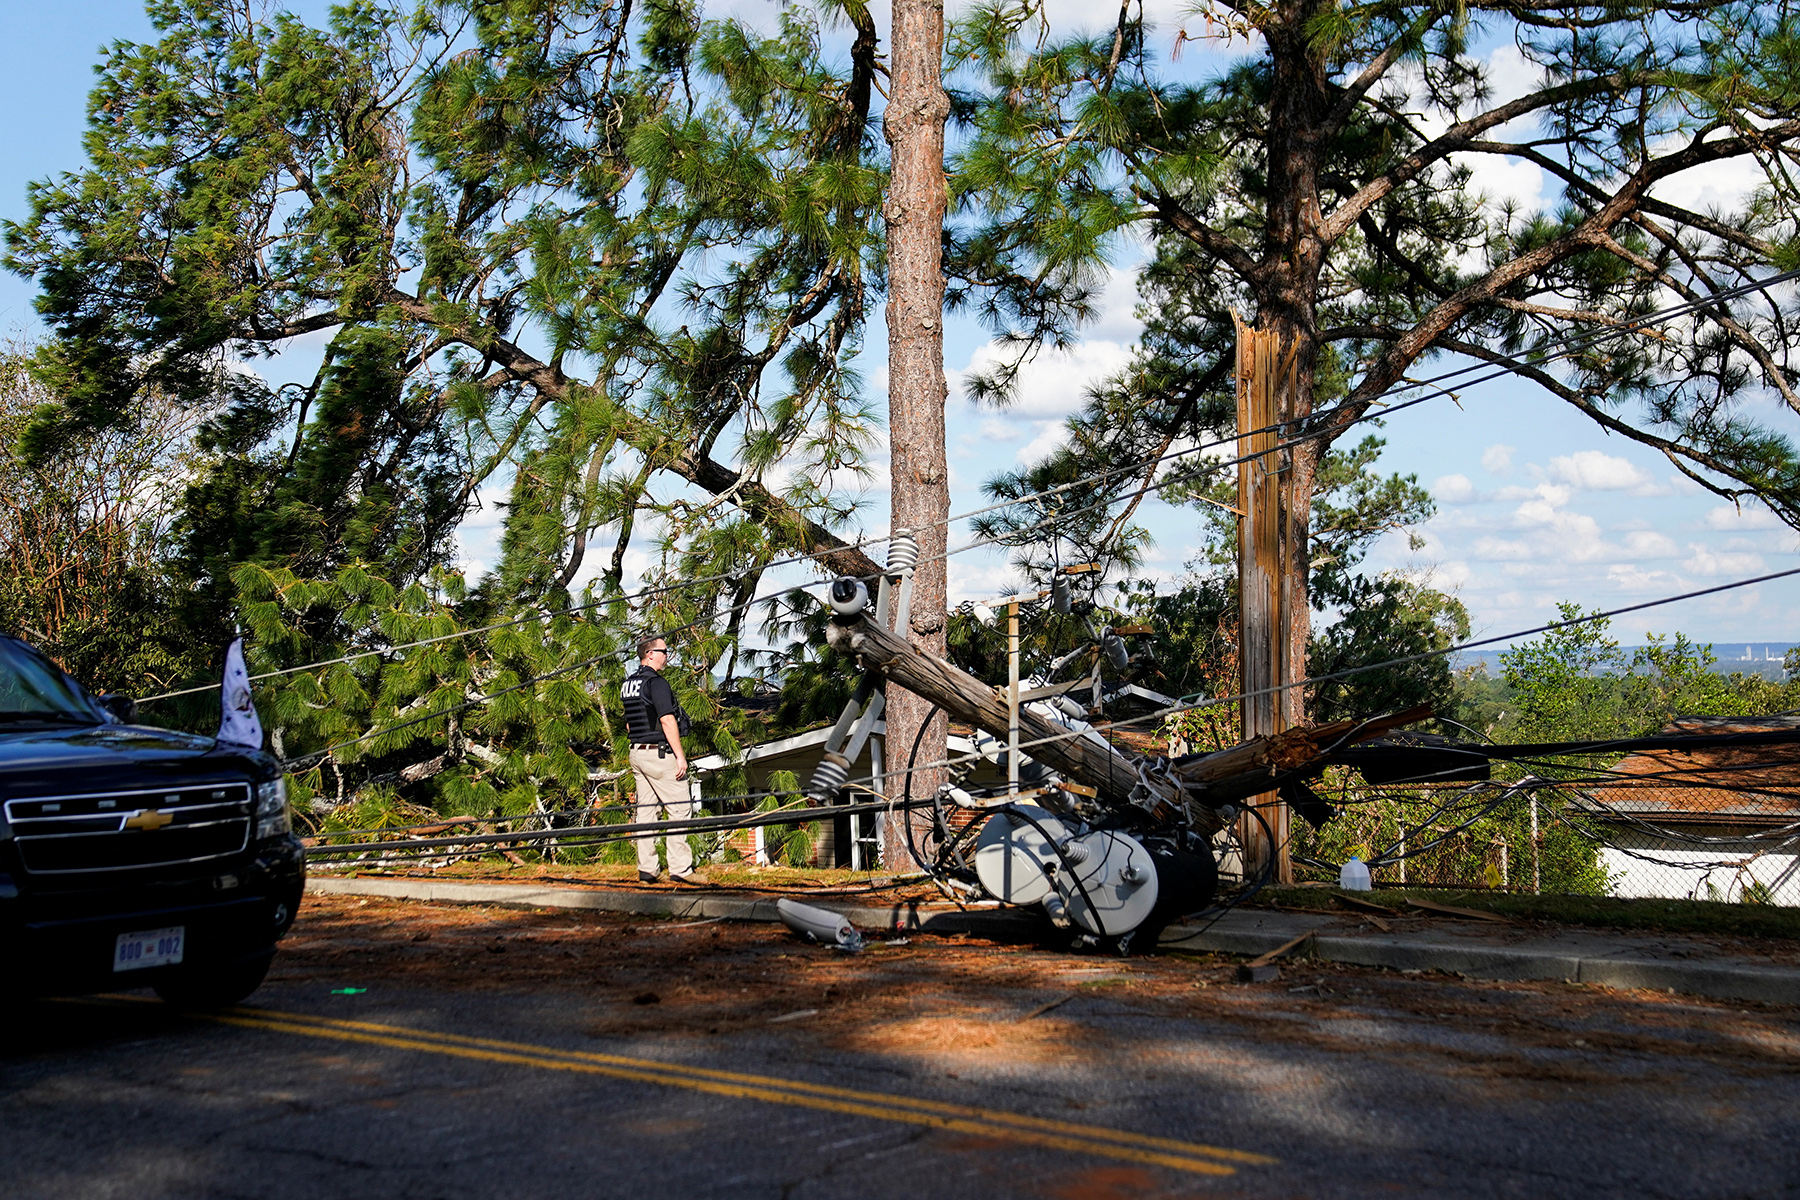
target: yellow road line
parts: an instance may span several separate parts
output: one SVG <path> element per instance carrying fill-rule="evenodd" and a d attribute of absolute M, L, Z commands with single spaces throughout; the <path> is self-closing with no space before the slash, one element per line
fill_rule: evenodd
<path fill-rule="evenodd" d="M 345 1030 L 402 1036 L 462 1046 L 552 1056 L 585 1062 L 721 1082 L 750 1084 L 854 1101 L 907 1107 L 938 1114 L 1005 1123 L 1028 1129 L 1108 1140 L 1144 1148 L 1165 1150 L 1184 1155 L 1200 1155 L 1246 1164 L 1268 1165 L 1279 1161 L 1266 1155 L 984 1108 L 765 1076 L 591 1052 L 565 1050 L 539 1045 L 411 1029 L 397 1026 L 259 1009 L 244 1008 L 233 1011 L 239 1016 L 267 1018 Z"/>
<path fill-rule="evenodd" d="M 1278 1161 L 1263 1155 L 987 1109 L 755 1075 L 528 1044 L 414 1030 L 405 1027 L 241 1007 L 210 1019 L 234 1026 L 431 1053 L 466 1059 L 596 1075 L 713 1094 L 925 1126 L 1210 1175 L 1230 1175 L 1236 1170 L 1226 1162 L 1269 1164 Z"/>

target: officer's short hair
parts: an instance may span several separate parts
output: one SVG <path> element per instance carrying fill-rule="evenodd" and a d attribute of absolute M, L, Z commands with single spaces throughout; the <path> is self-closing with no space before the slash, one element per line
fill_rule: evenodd
<path fill-rule="evenodd" d="M 637 646 L 638 657 L 642 659 L 650 652 L 656 642 L 667 641 L 661 635 L 649 634 L 638 639 Z"/>

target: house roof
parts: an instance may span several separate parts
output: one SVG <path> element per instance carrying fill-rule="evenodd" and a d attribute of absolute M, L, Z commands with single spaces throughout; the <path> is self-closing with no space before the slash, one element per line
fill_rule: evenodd
<path fill-rule="evenodd" d="M 717 771 L 733 765 L 746 765 L 770 758 L 824 748 L 834 728 L 828 725 L 810 731 L 776 739 L 745 748 L 741 756 L 736 759 L 717 753 L 698 758 L 689 763 L 692 769 L 701 772 Z M 871 733 L 885 736 L 885 721 L 876 720 Z"/>
<path fill-rule="evenodd" d="M 1601 787 L 1587 789 L 1599 809 L 1652 821 L 1733 826 L 1781 826 L 1800 821 L 1800 715 L 1750 717 L 1679 717 L 1660 732 L 1670 735 L 1764 734 L 1793 730 L 1795 742 L 1642 750 L 1629 755 L 1610 768 L 1618 777 Z"/>

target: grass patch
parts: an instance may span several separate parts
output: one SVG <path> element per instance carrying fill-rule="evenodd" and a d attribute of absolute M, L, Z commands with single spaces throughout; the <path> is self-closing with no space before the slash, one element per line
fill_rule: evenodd
<path fill-rule="evenodd" d="M 1800 939 L 1800 908 L 1765 905 L 1674 899 L 1633 899 L 1437 889 L 1382 888 L 1355 896 L 1399 912 L 1419 913 L 1403 903 L 1408 897 L 1492 913 L 1524 921 L 1540 921 L 1573 926 L 1725 936 Z M 1353 907 L 1331 903 L 1338 889 L 1308 888 L 1267 888 L 1252 903 L 1266 902 L 1284 907 L 1340 909 L 1351 914 Z"/>

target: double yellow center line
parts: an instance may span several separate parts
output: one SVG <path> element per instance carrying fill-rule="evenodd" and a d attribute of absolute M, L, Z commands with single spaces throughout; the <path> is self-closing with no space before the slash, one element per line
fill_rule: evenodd
<path fill-rule="evenodd" d="M 238 1007 L 208 1019 L 238 1027 L 398 1049 L 494 1063 L 579 1073 L 920 1126 L 1209 1175 L 1231 1175 L 1238 1165 L 1271 1165 L 1278 1160 L 1259 1154 L 983 1108 L 778 1078 L 531 1044 L 415 1030 L 401 1026 Z"/>

